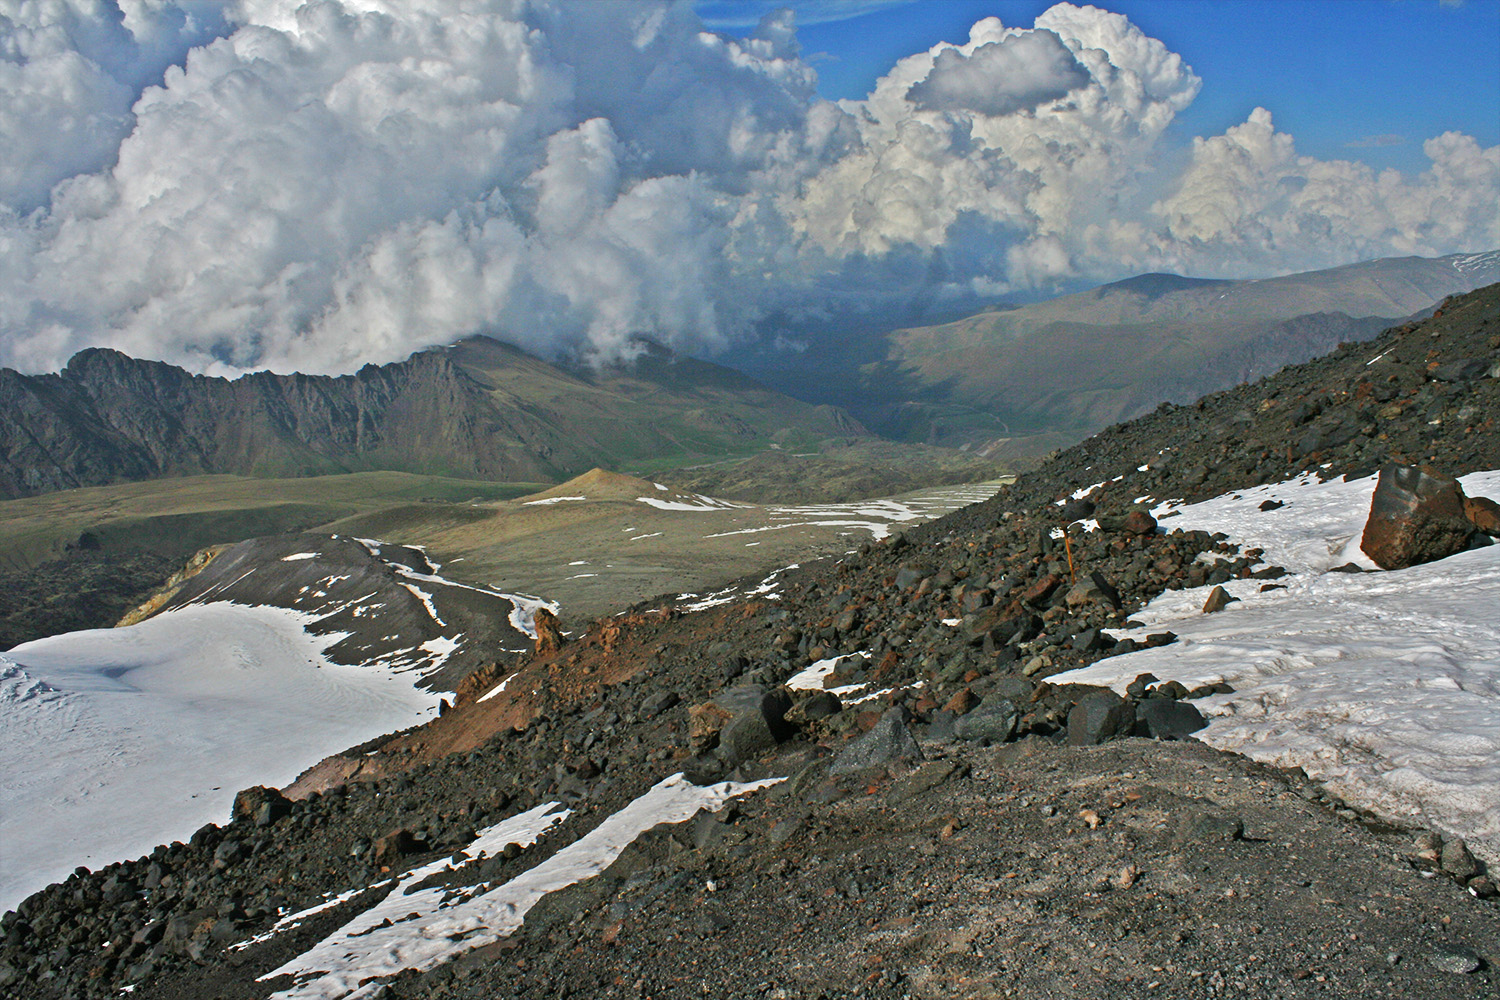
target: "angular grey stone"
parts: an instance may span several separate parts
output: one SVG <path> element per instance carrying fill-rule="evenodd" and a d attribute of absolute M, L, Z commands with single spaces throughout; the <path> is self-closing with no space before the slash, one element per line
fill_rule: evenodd
<path fill-rule="evenodd" d="M 1102 691 L 1083 697 L 1069 712 L 1067 728 L 1067 743 L 1074 746 L 1093 745 L 1130 734 L 1135 723 L 1135 713 L 1131 704 L 1112 692 Z"/>
<path fill-rule="evenodd" d="M 790 722 L 799 725 L 829 717 L 842 711 L 842 703 L 838 696 L 830 691 L 819 691 L 797 703 L 784 717 Z"/>
<path fill-rule="evenodd" d="M 1471 948 L 1465 945 L 1454 943 L 1448 943 L 1438 946 L 1428 958 L 1429 965 L 1441 971 L 1457 974 L 1468 974 L 1479 970 L 1483 964 L 1478 954 Z"/>
<path fill-rule="evenodd" d="M 1138 703 L 1135 708 L 1136 719 L 1145 726 L 1144 734 L 1156 739 L 1171 740 L 1183 738 L 1206 727 L 1207 723 L 1200 711 L 1192 704 L 1167 698 L 1150 698 Z"/>
<path fill-rule="evenodd" d="M 931 573 L 931 567 L 918 564 L 906 564 L 899 568 L 894 581 L 895 588 L 899 591 L 903 591 L 915 585 L 922 579 Z"/>
<path fill-rule="evenodd" d="M 213 864 L 216 869 L 222 869 L 231 866 L 244 858 L 247 852 L 241 842 L 232 839 L 223 841 L 214 852 Z"/>
<path fill-rule="evenodd" d="M 775 746 L 789 735 L 793 728 L 784 720 L 790 705 L 790 698 L 783 691 L 772 691 L 761 696 L 758 704 L 741 712 L 728 722 L 719 733 L 719 754 L 730 766 L 756 757 Z"/>
<path fill-rule="evenodd" d="M 1455 837 L 1445 842 L 1442 847 L 1441 856 L 1442 869 L 1457 878 L 1465 881 L 1480 874 L 1481 870 L 1479 863 L 1468 849 L 1463 840 Z"/>
<path fill-rule="evenodd" d="M 1014 735 L 1021 714 L 1010 700 L 991 696 L 986 698 L 980 705 L 957 720 L 953 731 L 957 738 L 966 741 L 996 744 L 1005 742 Z"/>
<path fill-rule="evenodd" d="M 1434 381 L 1449 382 L 1464 382 L 1486 376 L 1489 363 L 1484 359 L 1471 357 L 1448 362 L 1440 365 L 1431 372 L 1429 377 Z"/>
<path fill-rule="evenodd" d="M 838 754 L 829 770 L 830 774 L 847 773 L 884 765 L 899 760 L 923 760 L 922 751 L 906 726 L 904 710 L 898 707 L 888 710 L 869 732 L 851 742 Z"/>
<path fill-rule="evenodd" d="M 955 733 L 957 716 L 954 712 L 943 709 L 933 711 L 923 742 L 938 744 L 943 743 L 951 743 L 956 737 Z"/>
<path fill-rule="evenodd" d="M 638 715 L 643 719 L 651 719 L 678 704 L 680 699 L 676 693 L 668 691 L 659 693 L 649 696 L 642 701 L 638 709 Z"/>

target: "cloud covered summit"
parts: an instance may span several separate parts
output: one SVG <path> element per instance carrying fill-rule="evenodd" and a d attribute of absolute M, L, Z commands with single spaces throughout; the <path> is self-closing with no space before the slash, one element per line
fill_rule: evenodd
<path fill-rule="evenodd" d="M 963 45 L 940 45 L 899 60 L 863 101 L 822 101 L 788 13 L 769 14 L 745 40 L 709 32 L 686 2 L 578 3 L 542 0 L 241 0 L 226 4 L 40 0 L 0 5 L 0 364 L 32 371 L 55 369 L 82 346 L 103 345 L 204 370 L 343 371 L 483 331 L 543 354 L 617 357 L 642 333 L 682 350 L 711 352 L 753 335 L 771 320 L 794 329 L 850 311 L 1041 290 L 1155 269 L 1228 276 L 1329 266 L 1375 256 L 1488 250 L 1500 245 L 1500 150 L 1453 131 L 1426 139 L 1427 170 L 1414 176 L 1303 156 L 1262 108 L 1223 134 L 1180 144 L 1167 128 L 1196 97 L 1201 81 L 1179 56 L 1116 13 L 1059 3 L 1025 29 L 982 19 Z"/>

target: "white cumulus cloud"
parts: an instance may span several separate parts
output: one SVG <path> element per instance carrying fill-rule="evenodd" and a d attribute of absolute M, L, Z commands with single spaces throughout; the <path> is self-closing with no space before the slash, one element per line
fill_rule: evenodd
<path fill-rule="evenodd" d="M 1200 274 L 1268 273 L 1394 253 L 1440 253 L 1500 247 L 1500 153 L 1456 132 L 1427 139 L 1431 168 L 1417 177 L 1303 156 L 1263 110 L 1221 135 L 1176 145 L 1167 127 L 1195 98 L 1201 82 L 1181 58 L 1117 13 L 1060 3 L 1023 28 L 984 18 L 962 44 L 942 44 L 899 60 L 863 101 L 823 102 L 787 11 L 770 11 L 744 40 L 707 31 L 690 5 L 660 0 L 616 4 L 554 0 L 246 0 L 221 5 L 153 0 L 0 0 L 0 364 L 46 371 L 87 345 L 106 345 L 204 370 L 343 371 L 474 333 L 490 333 L 540 353 L 616 358 L 642 333 L 688 351 L 713 352 L 750 335 L 771 315 L 791 323 L 796 338 L 816 336 L 819 322 L 945 296 L 959 300 L 1169 268 Z"/>

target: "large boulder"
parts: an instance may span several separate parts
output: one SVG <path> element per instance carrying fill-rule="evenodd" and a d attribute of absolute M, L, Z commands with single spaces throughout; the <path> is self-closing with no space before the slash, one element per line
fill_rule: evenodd
<path fill-rule="evenodd" d="M 829 769 L 829 774 L 841 774 L 882 766 L 901 760 L 923 760 L 923 753 L 905 724 L 905 711 L 898 706 L 887 711 L 868 732 L 846 745 L 835 758 Z"/>
<path fill-rule="evenodd" d="M 1138 734 L 1164 740 L 1179 740 L 1206 727 L 1208 723 L 1197 708 L 1189 703 L 1168 698 L 1149 698 L 1138 703 L 1135 708 Z"/>
<path fill-rule="evenodd" d="M 1100 691 L 1083 697 L 1070 710 L 1067 721 L 1067 744 L 1075 746 L 1094 745 L 1125 736 L 1131 735 L 1136 721 L 1134 705 L 1111 691 Z"/>
<path fill-rule="evenodd" d="M 1404 466 L 1389 466 L 1381 470 L 1360 547 L 1376 564 L 1387 570 L 1404 568 L 1444 558 L 1466 549 L 1475 535 L 1475 526 L 1466 515 L 1464 493 L 1456 480 L 1440 474 Z"/>
<path fill-rule="evenodd" d="M 720 732 L 719 754 L 729 763 L 736 764 L 752 759 L 773 748 L 794 730 L 785 720 L 785 714 L 791 706 L 790 698 L 783 691 L 777 690 L 765 695 L 760 704 L 737 715 Z"/>
<path fill-rule="evenodd" d="M 262 827 L 269 826 L 291 812 L 291 803 L 279 790 L 266 786 L 255 786 L 240 791 L 236 794 L 232 807 L 232 820 L 248 821 Z"/>
<path fill-rule="evenodd" d="M 958 739 L 974 742 L 997 744 L 1006 742 L 1015 735 L 1021 714 L 1012 701 L 990 695 L 979 706 L 958 719 L 955 726 L 955 734 Z"/>

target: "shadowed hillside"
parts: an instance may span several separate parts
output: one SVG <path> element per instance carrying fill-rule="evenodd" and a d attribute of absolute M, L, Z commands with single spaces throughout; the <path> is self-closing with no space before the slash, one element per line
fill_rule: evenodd
<path fill-rule="evenodd" d="M 228 380 L 195 375 L 166 363 L 138 360 L 112 350 L 92 349 L 77 354 L 59 374 L 31 376 L 0 368 L 0 403 L 9 417 L 0 427 L 0 497 L 26 496 L 80 486 L 209 473 L 286 477 L 383 470 L 505 481 L 553 482 L 595 466 L 669 465 L 751 453 L 775 439 L 799 445 L 866 431 L 837 408 L 800 403 L 720 366 L 681 358 L 647 343 L 634 363 L 601 371 L 567 370 L 488 338 L 475 337 L 450 347 L 421 352 L 404 361 L 337 377 L 256 373 Z"/>

